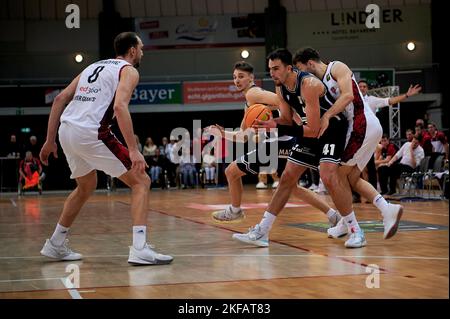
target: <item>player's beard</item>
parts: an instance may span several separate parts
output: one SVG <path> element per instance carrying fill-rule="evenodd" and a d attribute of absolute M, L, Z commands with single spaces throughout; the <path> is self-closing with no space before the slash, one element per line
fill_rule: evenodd
<path fill-rule="evenodd" d="M 135 68 L 139 68 L 140 64 L 140 60 L 142 59 L 137 59 L 136 62 L 135 60 L 133 65 Z"/>

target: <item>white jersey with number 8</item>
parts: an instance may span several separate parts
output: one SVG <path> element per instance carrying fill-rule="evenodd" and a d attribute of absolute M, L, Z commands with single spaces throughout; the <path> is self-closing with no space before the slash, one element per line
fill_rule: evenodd
<path fill-rule="evenodd" d="M 64 111 L 61 117 L 61 123 L 67 122 L 73 125 L 91 130 L 108 129 L 114 114 L 113 109 L 114 97 L 118 86 L 121 70 L 126 66 L 132 64 L 120 59 L 109 59 L 99 61 L 92 64 L 85 68 L 82 72 L 73 98 Z"/>

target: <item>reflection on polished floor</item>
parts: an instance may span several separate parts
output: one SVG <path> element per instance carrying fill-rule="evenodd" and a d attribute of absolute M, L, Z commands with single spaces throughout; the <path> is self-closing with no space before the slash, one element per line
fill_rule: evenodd
<path fill-rule="evenodd" d="M 128 247 L 131 243 L 131 218 L 129 212 L 129 193 L 96 194 L 89 201 L 71 229 L 70 246 L 84 255 L 84 260 L 76 262 L 52 262 L 38 254 L 45 240 L 51 235 L 67 194 L 17 197 L 0 197 L 0 298 L 448 298 L 448 235 L 449 207 L 447 201 L 405 203 L 404 224 L 397 235 L 390 240 L 383 240 L 376 226 L 380 219 L 378 212 L 371 204 L 355 204 L 355 210 L 360 221 L 367 221 L 367 248 L 349 250 L 343 247 L 344 239 L 329 239 L 320 227 L 326 222 L 326 216 L 296 198 L 291 198 L 290 204 L 277 219 L 271 233 L 269 248 L 256 248 L 231 240 L 232 232 L 244 232 L 259 221 L 272 194 L 272 190 L 257 190 L 246 186 L 243 200 L 247 216 L 240 224 L 217 224 L 211 218 L 211 211 L 228 203 L 227 189 L 151 191 L 149 208 L 149 240 L 159 251 L 175 256 L 172 265 L 134 267 L 127 263 Z M 369 288 L 373 282 L 379 270 L 379 288 Z M 73 286 L 75 278 L 79 278 L 79 285 Z"/>

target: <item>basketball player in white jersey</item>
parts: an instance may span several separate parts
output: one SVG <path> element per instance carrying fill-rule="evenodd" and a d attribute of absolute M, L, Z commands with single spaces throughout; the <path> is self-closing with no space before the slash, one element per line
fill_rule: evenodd
<path fill-rule="evenodd" d="M 245 216 L 244 211 L 240 208 L 241 204 L 243 191 L 242 176 L 249 174 L 257 175 L 265 165 L 260 162 L 258 156 L 256 156 L 256 162 L 252 162 L 252 156 L 250 156 L 258 150 L 253 150 L 230 164 L 225 171 L 231 199 L 231 204 L 225 209 L 217 211 L 212 214 L 214 220 L 222 222 L 237 222 L 242 220 Z M 265 104 L 272 110 L 280 110 L 279 122 L 283 120 L 283 115 L 292 113 L 290 106 L 286 104 L 281 104 L 277 94 L 263 89 L 255 85 L 254 80 L 253 66 L 246 62 L 242 61 L 236 63 L 234 67 L 233 76 L 234 83 L 238 91 L 244 94 L 246 101 L 245 110 L 250 106 L 256 104 Z M 309 204 L 323 212 L 328 217 L 331 227 L 334 227 L 341 218 L 340 214 L 333 209 L 315 193 L 303 187 L 299 187 L 294 190 L 295 195 Z M 287 156 L 281 156 L 280 153 L 287 154 L 295 143 L 295 137 L 287 135 L 280 135 L 277 140 L 278 146 L 278 164 L 277 173 L 280 177 L 286 165 Z M 230 132 L 217 125 L 207 128 L 211 133 L 220 135 L 231 141 L 236 141 L 244 142 L 245 137 L 248 137 L 249 132 L 244 130 L 244 124 L 242 120 L 241 126 L 241 130 Z M 294 120 L 301 123 L 301 117 L 295 112 L 293 116 Z M 266 139 L 264 142 L 270 143 L 272 139 Z"/>
<path fill-rule="evenodd" d="M 403 210 L 402 206 L 388 203 L 376 190 L 371 184 L 360 178 L 361 172 L 367 164 L 370 158 L 374 153 L 382 135 L 382 129 L 378 119 L 364 100 L 351 70 L 344 63 L 337 61 L 326 64 L 322 62 L 317 51 L 311 48 L 305 48 L 297 52 L 294 57 L 293 62 L 298 68 L 312 73 L 321 79 L 335 99 L 333 106 L 322 116 L 319 136 L 326 132 L 329 124 L 329 119 L 343 111 L 349 123 L 346 139 L 345 149 L 341 159 L 342 166 L 338 168 L 341 176 L 342 189 L 329 189 L 330 195 L 343 217 L 342 221 L 335 227 L 328 230 L 328 234 L 333 237 L 338 237 L 346 234 L 350 230 L 351 234 L 349 239 L 346 243 L 346 247 L 358 248 L 366 245 L 366 240 L 363 232 L 360 228 L 353 210 L 351 189 L 355 190 L 362 196 L 371 200 L 380 211 L 383 217 L 384 229 L 384 238 L 388 239 L 395 235 Z"/>
<path fill-rule="evenodd" d="M 146 165 L 143 155 L 139 152 L 134 135 L 132 122 L 128 107 L 131 96 L 139 81 L 139 74 L 136 68 L 139 64 L 143 55 L 141 39 L 133 32 L 125 32 L 118 35 L 113 42 L 117 58 L 99 61 L 88 66 L 56 97 L 52 107 L 48 123 L 47 139 L 41 150 L 40 159 L 47 166 L 49 155 L 57 156 L 56 134 L 58 129 L 59 139 L 71 171 L 71 177 L 77 181 L 77 187 L 66 199 L 62 213 L 52 237 L 46 241 L 41 251 L 42 255 L 58 260 L 82 260 L 82 255 L 71 250 L 67 244 L 67 236 L 70 228 L 81 209 L 97 186 L 97 170 L 101 170 L 110 176 L 118 178 L 131 188 L 131 212 L 133 219 L 133 243 L 130 249 L 128 262 L 132 264 L 148 265 L 155 264 L 169 264 L 174 258 L 154 252 L 146 241 L 146 235 L 148 192 L 151 181 L 145 171 Z M 109 129 L 114 115 L 128 147 L 123 146 Z"/>

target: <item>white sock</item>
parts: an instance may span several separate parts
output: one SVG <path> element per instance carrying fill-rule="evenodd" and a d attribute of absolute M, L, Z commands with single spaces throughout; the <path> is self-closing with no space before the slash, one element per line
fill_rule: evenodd
<path fill-rule="evenodd" d="M 276 218 L 276 215 L 274 215 L 271 213 L 267 211 L 265 211 L 263 218 L 259 224 L 261 229 L 264 233 L 268 233 L 272 227 L 273 224 Z"/>
<path fill-rule="evenodd" d="M 236 214 L 240 212 L 239 211 L 242 209 L 239 207 L 235 207 L 232 205 L 230 205 L 230 206 L 232 213 Z"/>
<path fill-rule="evenodd" d="M 146 241 L 146 226 L 133 226 L 133 246 L 135 249 L 140 250 L 144 248 Z"/>
<path fill-rule="evenodd" d="M 383 216 L 384 216 L 385 213 L 389 206 L 389 204 L 384 198 L 382 195 L 379 194 L 374 198 L 373 203 L 380 211 Z"/>
<path fill-rule="evenodd" d="M 353 231 L 351 232 L 357 232 L 361 229 L 360 228 L 353 210 L 349 215 L 345 216 L 343 216 L 343 218 L 349 229 Z"/>
<path fill-rule="evenodd" d="M 61 246 L 64 242 L 68 234 L 69 228 L 63 226 L 58 223 L 52 236 L 50 239 L 51 243 L 56 246 Z"/>

